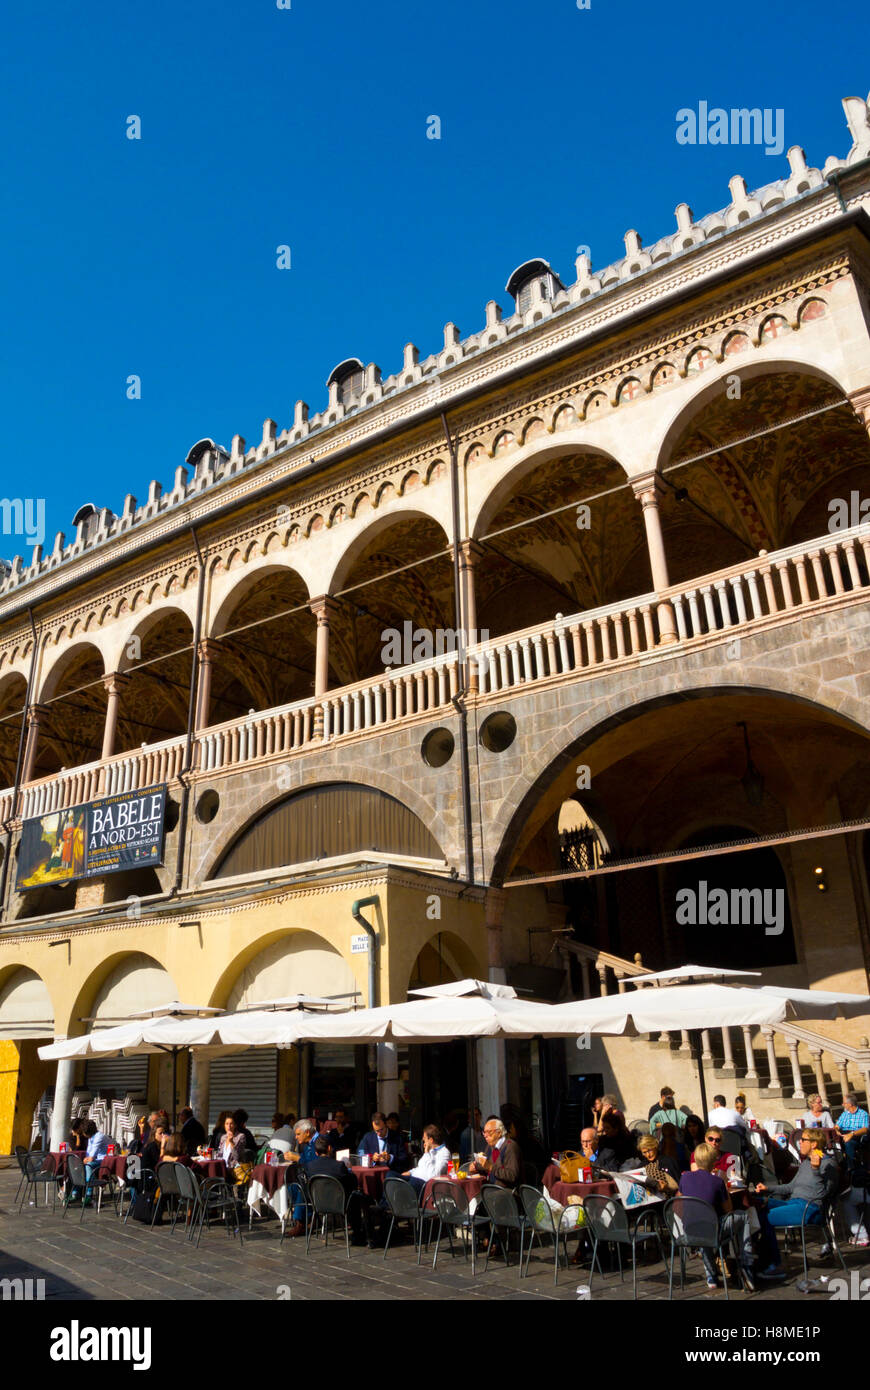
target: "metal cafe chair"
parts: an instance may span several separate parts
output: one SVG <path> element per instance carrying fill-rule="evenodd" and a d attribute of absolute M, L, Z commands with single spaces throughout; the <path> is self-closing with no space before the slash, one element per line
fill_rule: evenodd
<path fill-rule="evenodd" d="M 96 1194 L 95 1208 L 97 1216 L 101 1212 L 103 1192 L 107 1192 L 111 1195 L 114 1209 L 117 1215 L 117 1204 L 116 1195 L 118 1188 L 117 1179 L 112 1175 L 105 1177 L 100 1176 L 98 1166 L 89 1176 L 84 1162 L 80 1155 L 70 1152 L 67 1156 L 67 1170 L 68 1184 L 64 1199 L 64 1208 L 61 1217 L 65 1217 L 74 1190 L 80 1190 L 81 1196 L 80 1225 L 83 1219 L 85 1207 L 92 1196 Z"/>
<path fill-rule="evenodd" d="M 810 1216 L 810 1209 L 814 1204 L 805 1201 L 800 1222 L 796 1222 L 785 1225 L 774 1226 L 775 1233 L 784 1232 L 787 1246 L 790 1233 L 800 1230 L 804 1280 L 808 1279 L 807 1235 L 815 1233 L 821 1235 L 823 1243 L 828 1244 L 836 1255 L 844 1271 L 848 1272 L 840 1247 L 835 1228 L 835 1215 L 837 1196 L 825 1201 L 820 1207 L 821 1219 L 815 1222 Z"/>
<path fill-rule="evenodd" d="M 715 1251 L 720 1263 L 726 1300 L 729 1299 L 726 1265 L 723 1244 L 730 1242 L 730 1228 L 724 1229 L 715 1208 L 710 1204 L 698 1198 L 680 1196 L 670 1199 L 666 1204 L 664 1214 L 665 1223 L 671 1238 L 671 1245 L 669 1265 L 669 1300 L 673 1295 L 673 1269 L 675 1252 L 679 1249 L 680 1261 L 680 1289 L 684 1287 L 686 1252 L 691 1249 L 706 1249 Z"/>
<path fill-rule="evenodd" d="M 518 1194 L 522 1204 L 530 1236 L 526 1256 L 524 1277 L 527 1277 L 533 1244 L 546 1238 L 553 1239 L 554 1255 L 554 1285 L 557 1285 L 562 1248 L 564 1248 L 566 1267 L 568 1263 L 568 1253 L 567 1242 L 570 1236 L 583 1236 L 587 1230 L 585 1225 L 562 1230 L 558 1223 L 556 1215 L 544 1198 L 540 1190 L 530 1185 L 522 1185 Z"/>
<path fill-rule="evenodd" d="M 155 1223 L 160 1206 L 165 1203 L 167 1211 L 171 1210 L 170 1234 L 174 1232 L 179 1212 L 182 1193 L 178 1177 L 179 1165 L 174 1162 L 163 1161 L 158 1163 L 156 1171 L 157 1179 L 161 1195 L 159 1201 L 155 1203 L 151 1222 L 152 1228 Z"/>
<path fill-rule="evenodd" d="M 177 1204 L 179 1217 L 183 1206 L 185 1223 L 189 1226 L 186 1235 L 188 1240 L 192 1240 L 199 1220 L 201 1205 L 201 1191 L 198 1179 L 194 1171 L 185 1165 L 175 1164 L 175 1174 L 178 1190 Z"/>
<path fill-rule="evenodd" d="M 417 1191 L 410 1182 L 395 1174 L 388 1174 L 385 1179 L 384 1198 L 391 1215 L 383 1256 L 385 1260 L 396 1223 L 400 1221 L 408 1221 L 411 1225 L 417 1256 L 417 1265 L 421 1263 L 423 1243 L 423 1225 L 428 1222 L 427 1247 L 431 1234 L 431 1224 L 436 1218 L 436 1213 L 431 1209 L 421 1207 Z"/>
<path fill-rule="evenodd" d="M 14 1154 L 20 1170 L 21 1175 L 14 1199 L 17 1204 L 22 1187 L 28 1179 L 26 1162 L 30 1152 L 25 1146 L 19 1145 L 14 1146 Z"/>
<path fill-rule="evenodd" d="M 20 1193 L 19 1214 L 21 1213 L 30 1193 L 34 1205 L 38 1206 L 38 1191 L 41 1186 L 46 1194 L 45 1205 L 48 1206 L 48 1189 L 50 1184 L 52 1189 L 52 1211 L 56 1208 L 57 1186 L 58 1182 L 55 1161 L 51 1156 L 40 1153 L 34 1154 L 24 1149 L 20 1155 L 16 1148 L 16 1154 L 22 1174 L 16 1196 L 17 1201 Z"/>
<path fill-rule="evenodd" d="M 455 1254 L 452 1238 L 452 1229 L 468 1235 L 471 1244 L 472 1274 L 476 1274 L 476 1233 L 481 1227 L 489 1225 L 489 1218 L 470 1212 L 468 1195 L 460 1185 L 449 1180 L 433 1182 L 432 1200 L 439 1223 L 433 1260 L 433 1269 L 435 1269 L 443 1230 L 447 1228 L 451 1257 Z M 468 1250 L 465 1244 L 464 1253 L 467 1262 Z"/>
<path fill-rule="evenodd" d="M 306 1237 L 306 1254 L 309 1254 L 312 1232 L 318 1219 L 322 1219 L 326 1245 L 328 1242 L 330 1223 L 334 1223 L 340 1219 L 344 1226 L 347 1259 L 350 1260 L 350 1236 L 347 1215 L 350 1201 L 354 1199 L 355 1193 L 348 1194 L 338 1178 L 327 1175 L 316 1175 L 309 1180 L 309 1191 L 313 1210 L 311 1222 Z"/>
<path fill-rule="evenodd" d="M 523 1262 L 525 1233 L 529 1225 L 524 1209 L 518 1206 L 517 1197 L 512 1190 L 503 1189 L 489 1183 L 481 1192 L 481 1204 L 485 1215 L 489 1218 L 492 1229 L 492 1236 L 488 1246 L 484 1269 L 486 1273 L 494 1239 L 497 1239 L 506 1264 L 509 1265 L 509 1248 L 510 1232 L 514 1230 L 519 1232 L 519 1277 L 523 1278 Z M 503 1238 L 502 1232 L 507 1232 L 507 1239 Z"/>
<path fill-rule="evenodd" d="M 621 1250 L 626 1245 L 631 1251 L 633 1282 L 633 1298 L 637 1300 L 637 1269 L 636 1265 L 637 1247 L 650 1240 L 657 1241 L 663 1264 L 666 1262 L 658 1224 L 660 1204 L 650 1204 L 640 1208 L 637 1217 L 631 1222 L 626 1208 L 612 1198 L 597 1194 L 589 1194 L 582 1203 L 588 1226 L 593 1239 L 593 1246 L 589 1282 L 591 1288 L 599 1244 L 614 1244 L 616 1248 L 621 1282 L 624 1278 Z M 598 1264 L 599 1272 L 604 1277 L 599 1258 Z M 654 1223 L 651 1229 L 647 1224 L 650 1220 Z"/>
<path fill-rule="evenodd" d="M 222 1178 L 203 1178 L 200 1190 L 199 1218 L 195 1243 L 198 1249 L 203 1229 L 209 1230 L 211 1214 L 217 1214 L 223 1217 L 229 1239 L 234 1234 L 238 1235 L 241 1249 L 243 1245 L 242 1225 L 235 1187 Z M 228 1218 L 231 1214 L 233 1218 L 232 1230 Z"/>

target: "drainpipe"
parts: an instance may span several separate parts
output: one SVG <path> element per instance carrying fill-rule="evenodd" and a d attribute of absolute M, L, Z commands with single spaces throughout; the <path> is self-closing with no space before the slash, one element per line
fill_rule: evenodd
<path fill-rule="evenodd" d="M 378 935 L 372 924 L 363 917 L 361 911 L 362 907 L 378 905 L 379 899 L 377 895 L 353 901 L 351 911 L 354 920 L 364 928 L 370 938 L 368 977 L 368 1001 L 369 1007 L 375 1007 L 377 1002 Z"/>
<path fill-rule="evenodd" d="M 458 462 L 454 443 L 449 430 L 446 414 L 442 409 L 441 420 L 450 458 L 453 535 L 453 560 L 455 617 L 460 633 L 459 659 L 457 663 L 458 691 L 451 701 L 459 720 L 460 766 L 465 874 L 467 883 L 474 883 L 475 874 L 471 820 L 471 798 L 467 719 L 467 711 L 464 701 L 467 690 L 467 644 L 464 626 L 466 614 L 462 600 L 459 555 L 460 524 Z"/>
<path fill-rule="evenodd" d="M 12 854 L 12 825 L 17 815 L 23 757 L 27 733 L 27 716 L 32 700 L 37 654 L 38 640 L 32 607 L 27 607 L 32 636 L 32 651 L 20 731 L 10 816 L 5 828 L 9 833 L 0 878 L 0 919 L 5 918 L 6 906 L 6 891 L 9 865 Z"/>
<path fill-rule="evenodd" d="M 190 787 L 187 778 L 192 766 L 194 717 L 198 692 L 199 652 L 204 601 L 205 571 L 203 558 L 195 528 L 191 526 L 190 531 L 196 551 L 199 567 L 199 580 L 193 642 L 192 663 L 184 760 L 179 776 L 183 789 L 179 825 L 179 836 L 175 879 L 170 896 L 174 896 L 180 890 L 183 874 L 183 860 L 189 811 Z"/>

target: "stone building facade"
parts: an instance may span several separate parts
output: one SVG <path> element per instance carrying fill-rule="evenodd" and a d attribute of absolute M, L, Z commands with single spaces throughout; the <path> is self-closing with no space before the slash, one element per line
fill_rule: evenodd
<path fill-rule="evenodd" d="M 35 1047 L 171 998 L 226 1008 L 300 991 L 369 1000 L 369 955 L 353 948 L 361 899 L 377 935 L 374 992 L 382 1003 L 439 978 L 489 975 L 551 998 L 611 986 L 636 970 L 698 959 L 755 967 L 800 984 L 866 990 L 870 942 L 870 720 L 870 491 L 870 120 L 865 103 L 846 100 L 852 149 L 815 170 L 793 146 L 786 176 L 754 191 L 732 178 L 728 207 L 698 219 L 680 204 L 676 230 L 646 250 L 631 230 L 624 259 L 595 273 L 582 253 L 568 287 L 544 260 L 529 261 L 510 276 L 511 315 L 490 300 L 482 330 L 467 337 L 447 323 L 442 350 L 423 361 L 410 343 L 394 376 L 352 357 L 330 373 L 326 408 L 314 415 L 302 401 L 285 429 L 267 419 L 260 443 L 198 441 L 166 490 L 155 480 L 144 504 L 128 495 L 120 514 L 86 504 L 75 517 L 75 535 L 12 561 L 0 582 L 0 818 L 4 830 L 0 951 L 0 1152 L 27 1139 L 34 1103 L 56 1080 Z M 110 794 L 160 784 L 169 792 L 163 864 L 95 879 L 18 890 L 21 825 Z M 484 1103 L 512 1097 L 556 1120 L 559 1101 L 598 1079 L 640 1114 L 662 1066 L 687 1066 L 683 1037 L 639 1049 L 599 1040 L 578 1061 L 565 1046 L 479 1049 Z M 724 1076 L 797 1105 L 807 1084 L 867 1086 L 869 1019 L 759 1037 L 706 1036 L 705 1048 Z M 407 1103 L 418 1127 L 425 1107 L 464 1106 L 455 1058 L 441 1057 L 453 1100 L 428 1063 L 381 1048 L 380 1058 L 330 1058 L 275 1060 L 275 1100 Z M 768 935 L 757 923 L 688 931 L 673 909 L 680 886 L 719 874 L 731 885 L 785 894 L 783 930 Z M 61 1095 L 107 1083 L 62 1063 Z M 208 1110 L 208 1068 L 180 1080 Z M 165 1101 L 166 1073 L 154 1062 L 143 1088 Z M 744 840 L 758 845 L 726 860 L 715 847 Z"/>

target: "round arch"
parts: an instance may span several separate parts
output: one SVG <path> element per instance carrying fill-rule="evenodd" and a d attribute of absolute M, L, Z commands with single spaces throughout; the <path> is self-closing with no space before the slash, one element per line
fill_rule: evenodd
<path fill-rule="evenodd" d="M 269 933 L 251 942 L 228 963 L 212 989 L 209 1000 L 211 1006 L 230 1010 L 254 1008 L 257 1004 L 302 993 L 322 997 L 358 993 L 358 984 L 350 966 L 337 948 L 316 932 L 302 928 Z"/>
<path fill-rule="evenodd" d="M 230 621 L 234 612 L 267 577 L 286 575 L 296 581 L 306 603 L 312 597 L 308 581 L 297 565 L 271 554 L 254 567 L 249 566 L 242 570 L 233 570 L 221 578 L 226 580 L 219 588 L 216 583 L 213 593 L 213 610 L 204 635 L 218 640 L 232 625 Z"/>
<path fill-rule="evenodd" d="M 488 965 L 477 958 L 468 944 L 457 933 L 446 931 L 433 934 L 421 947 L 412 966 L 408 979 L 407 990 L 469 978 L 486 979 Z"/>
<path fill-rule="evenodd" d="M 326 576 L 326 587 L 324 592 L 331 594 L 339 593 L 346 584 L 349 574 L 377 539 L 393 528 L 420 521 L 429 523 L 438 528 L 443 538 L 443 548 L 447 549 L 450 544 L 448 519 L 435 510 L 429 512 L 398 499 L 394 503 L 367 515 L 366 523 L 335 558 L 331 571 Z"/>
<path fill-rule="evenodd" d="M 0 1041 L 53 1038 L 55 1011 L 48 986 L 41 976 L 31 968 L 23 965 L 9 965 L 0 970 Z"/>
<path fill-rule="evenodd" d="M 133 1016 L 148 1008 L 157 1007 L 178 998 L 177 987 L 170 973 L 160 961 L 146 953 L 126 950 L 111 954 L 88 974 L 78 988 L 67 1023 L 66 1034 L 72 1038 L 90 1030 L 96 1025 L 106 1027 L 124 1018 Z"/>
<path fill-rule="evenodd" d="M 54 698 L 61 692 L 61 688 L 68 680 L 70 671 L 81 664 L 99 665 L 101 674 L 105 674 L 107 669 L 104 653 L 99 645 L 90 640 L 75 641 L 63 651 L 58 654 L 43 673 L 39 685 L 39 691 L 34 703 L 43 703 Z"/>
<path fill-rule="evenodd" d="M 488 487 L 469 508 L 468 529 L 471 536 L 476 539 L 485 534 L 493 518 L 515 490 L 542 465 L 559 458 L 570 455 L 595 461 L 598 471 L 605 465 L 607 471 L 613 473 L 614 482 L 628 482 L 629 472 L 612 448 L 594 442 L 595 428 L 590 426 L 561 432 L 553 436 L 537 437 L 512 452 L 509 466 L 492 485 Z M 582 498 L 584 491 L 582 472 L 577 477 L 578 498 Z"/>

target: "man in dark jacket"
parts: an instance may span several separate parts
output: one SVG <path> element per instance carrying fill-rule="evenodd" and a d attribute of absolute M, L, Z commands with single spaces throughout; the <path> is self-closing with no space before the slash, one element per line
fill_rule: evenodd
<path fill-rule="evenodd" d="M 476 1156 L 468 1171 L 485 1175 L 487 1183 L 493 1183 L 500 1187 L 512 1190 L 518 1187 L 522 1181 L 523 1163 L 521 1151 L 517 1143 L 508 1137 L 503 1122 L 496 1116 L 489 1116 L 484 1126 L 483 1133 L 487 1148 L 485 1156 Z"/>
<path fill-rule="evenodd" d="M 204 1128 L 195 1117 L 191 1108 L 185 1107 L 180 1111 L 179 1118 L 181 1137 L 185 1144 L 188 1155 L 193 1156 L 197 1153 L 199 1147 L 205 1145 L 206 1136 Z"/>
<path fill-rule="evenodd" d="M 326 1176 L 336 1178 L 345 1190 L 346 1197 L 353 1198 L 348 1205 L 348 1218 L 353 1234 L 355 1244 L 365 1244 L 367 1238 L 364 1232 L 363 1221 L 369 1229 L 368 1240 L 372 1240 L 370 1225 L 370 1203 L 365 1203 L 354 1176 L 345 1166 L 331 1155 L 328 1141 L 325 1136 L 319 1136 L 312 1141 L 315 1157 L 302 1164 L 309 1180 L 317 1176 Z"/>
<path fill-rule="evenodd" d="M 371 1116 L 372 1130 L 362 1137 L 358 1152 L 371 1155 L 373 1163 L 379 1166 L 385 1164 L 394 1172 L 402 1172 L 408 1156 L 406 1147 L 401 1137 L 391 1134 L 387 1126 L 385 1115 L 380 1112 L 376 1112 Z"/>

